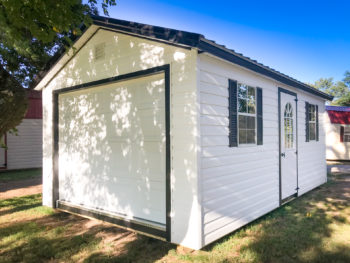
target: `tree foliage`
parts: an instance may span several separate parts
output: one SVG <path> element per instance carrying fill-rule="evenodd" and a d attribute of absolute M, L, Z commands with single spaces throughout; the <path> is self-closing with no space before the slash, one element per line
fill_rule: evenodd
<path fill-rule="evenodd" d="M 5 113 L 12 114 L 14 121 L 23 116 L 22 105 L 26 105 L 25 97 L 19 95 L 24 93 L 19 91 L 21 87 L 12 84 L 15 80 L 23 86 L 28 87 L 30 83 L 42 68 L 46 65 L 49 60 L 58 50 L 70 47 L 72 43 L 72 38 L 81 34 L 81 28 L 84 26 L 89 26 L 92 21 L 89 15 L 98 13 L 98 7 L 99 3 L 105 15 L 108 15 L 108 8 L 116 4 L 116 0 L 87 0 L 85 4 L 80 0 L 61 0 L 57 1 L 45 0 L 0 0 L 0 47 L 1 83 L 6 83 L 6 87 L 1 87 L 1 92 L 9 91 L 19 96 L 10 103 L 10 100 L 5 99 L 1 105 L 0 116 Z M 0 132 L 0 139 L 3 134 L 3 132 L 10 129 L 16 121 L 11 124 L 5 124 L 1 116 L 0 123 L 1 127 Z M 12 103 L 18 103 L 18 109 L 14 108 Z"/>
<path fill-rule="evenodd" d="M 88 14 L 97 14 L 97 0 L 88 0 L 86 4 L 79 0 L 62 0 L 58 1 L 36 0 L 0 0 L 0 62 L 7 71 L 11 73 L 15 78 L 26 86 L 57 50 L 63 47 L 68 47 L 72 44 L 71 40 L 72 36 L 82 34 L 80 29 L 83 25 L 87 26 L 92 22 Z M 108 7 L 116 4 L 115 0 L 102 0 L 101 6 L 105 15 L 108 15 Z"/>
<path fill-rule="evenodd" d="M 331 103 L 332 105 L 345 106 L 350 106 L 350 71 L 346 71 L 344 74 L 344 77 L 342 81 L 339 81 L 335 82 L 333 78 L 321 78 L 315 82 L 312 86 L 324 92 L 333 96 L 335 97 Z"/>
<path fill-rule="evenodd" d="M 0 64 L 0 134 L 3 134 L 9 130 L 14 129 L 20 123 L 26 112 L 27 106 L 27 101 L 26 90 L 21 86 L 19 82 L 14 79 L 8 72 L 4 70 Z M 1 139 L 0 144 L 2 144 Z"/>

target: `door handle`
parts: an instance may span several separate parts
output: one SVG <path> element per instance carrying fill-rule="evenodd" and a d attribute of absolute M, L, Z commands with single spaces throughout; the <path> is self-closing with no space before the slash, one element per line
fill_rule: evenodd
<path fill-rule="evenodd" d="M 285 153 L 281 153 L 281 157 L 285 157 Z"/>

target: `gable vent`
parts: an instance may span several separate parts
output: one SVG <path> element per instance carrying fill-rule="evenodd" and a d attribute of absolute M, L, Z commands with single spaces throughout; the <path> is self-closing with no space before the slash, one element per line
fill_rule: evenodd
<path fill-rule="evenodd" d="M 105 43 L 102 43 L 95 45 L 94 54 L 94 59 L 95 61 L 102 60 L 105 58 Z"/>

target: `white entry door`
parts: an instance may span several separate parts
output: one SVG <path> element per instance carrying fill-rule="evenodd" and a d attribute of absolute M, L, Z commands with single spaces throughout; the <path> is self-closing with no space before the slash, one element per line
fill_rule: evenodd
<path fill-rule="evenodd" d="M 296 113 L 296 96 L 282 92 L 280 94 L 280 134 L 281 134 L 280 138 L 281 150 L 280 154 L 281 166 L 281 199 L 283 200 L 297 193 L 297 145 L 296 140 L 297 136 Z"/>

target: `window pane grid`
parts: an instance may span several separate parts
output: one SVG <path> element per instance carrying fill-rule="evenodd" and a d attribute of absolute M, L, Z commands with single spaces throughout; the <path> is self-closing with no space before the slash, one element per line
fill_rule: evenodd
<path fill-rule="evenodd" d="M 255 88 L 242 84 L 238 84 L 238 124 L 239 140 L 239 144 L 256 144 L 256 114 L 255 116 L 256 110 L 256 92 Z"/>
<path fill-rule="evenodd" d="M 284 140 L 285 148 L 292 148 L 293 146 L 294 137 L 293 134 L 293 109 L 291 104 L 289 103 L 287 103 L 285 107 L 284 116 Z"/>
<path fill-rule="evenodd" d="M 350 142 L 350 127 L 344 127 L 344 129 L 343 142 Z"/>
<path fill-rule="evenodd" d="M 309 104 L 309 123 L 308 121 L 309 129 L 309 140 L 316 140 L 316 106 L 312 104 Z"/>

